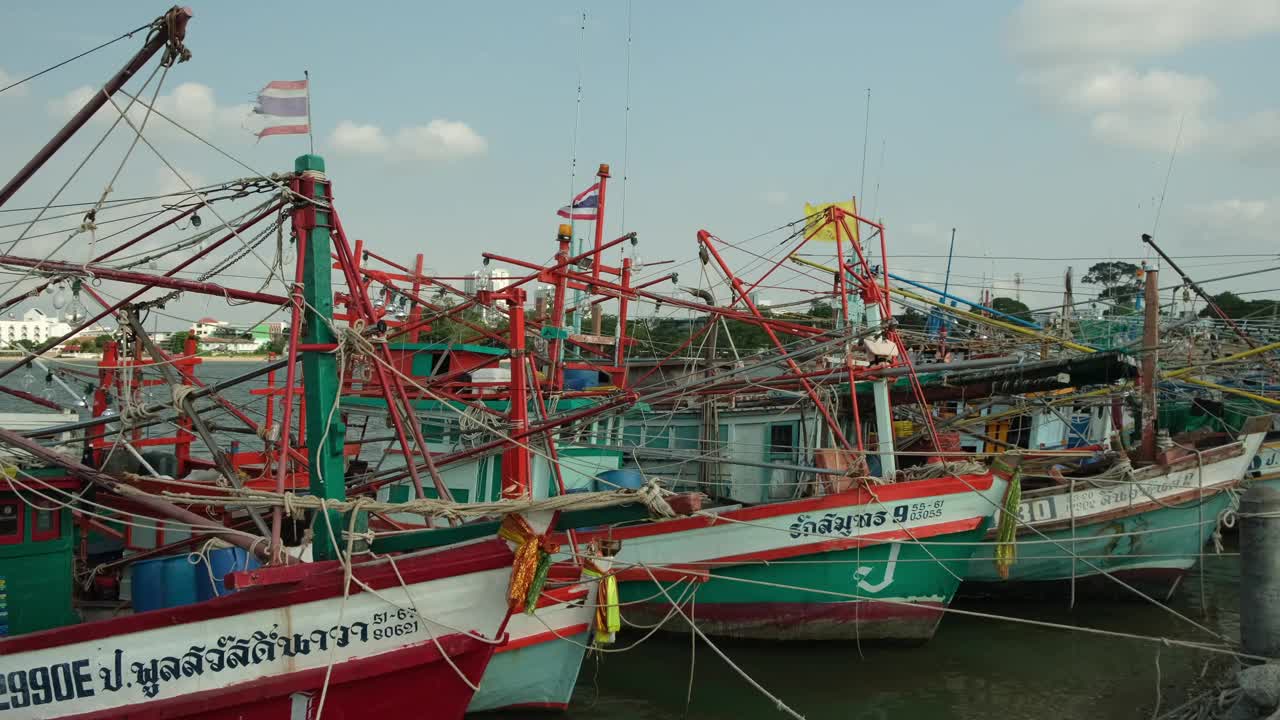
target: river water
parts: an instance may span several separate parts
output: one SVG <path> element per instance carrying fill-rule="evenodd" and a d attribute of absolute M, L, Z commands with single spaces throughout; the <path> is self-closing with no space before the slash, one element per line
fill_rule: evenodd
<path fill-rule="evenodd" d="M 1166 710 L 1183 701 L 1193 684 L 1213 682 L 1229 669 L 1229 660 L 1209 652 L 1018 623 L 1009 620 L 951 613 L 945 616 L 933 641 L 918 647 L 879 647 L 817 643 L 790 644 L 717 641 L 717 646 L 752 678 L 809 720 L 870 720 L 926 718 L 933 720 L 1039 720 L 1046 718 L 1130 719 L 1151 717 L 1159 696 Z M 568 716 L 574 720 L 668 720 L 749 720 L 786 717 L 703 643 L 691 650 L 690 636 L 657 634 L 629 651 L 586 657 Z M 1073 611 L 1065 596 L 1057 600 L 1005 602 L 969 600 L 955 606 L 966 611 L 1140 635 L 1206 641 L 1212 639 L 1165 609 L 1138 599 L 1127 601 L 1081 600 Z M 1230 638 L 1237 638 L 1239 559 L 1230 539 L 1223 555 L 1207 554 L 1204 566 L 1189 574 L 1169 602 L 1170 608 Z M 206 362 L 197 372 L 206 382 L 237 375 L 261 364 L 257 362 Z M 224 393 L 228 399 L 260 417 L 262 402 L 247 391 L 264 383 L 260 380 Z M 45 388 L 44 372 L 33 373 L 29 386 L 22 370 L 3 382 L 41 395 Z M 41 411 L 22 401 L 0 395 L 0 411 Z M 70 397 L 58 387 L 50 397 L 64 403 Z M 640 637 L 637 633 L 620 637 L 624 647 Z M 509 713 L 493 717 L 516 718 L 524 715 Z M 254 436 L 240 436 L 249 444 Z"/>
<path fill-rule="evenodd" d="M 1129 719 L 1151 717 L 1160 692 L 1165 710 L 1183 702 L 1194 683 L 1212 682 L 1229 669 L 1229 661 L 1208 652 L 952 613 L 946 616 L 932 641 L 920 647 L 863 647 L 846 644 L 747 644 L 724 641 L 716 644 L 747 674 L 809 720 L 872 720 L 927 718 L 933 720 L 1041 720 L 1047 718 Z M 691 653 L 689 636 L 657 636 L 628 652 L 587 659 L 577 685 L 570 714 L 571 718 L 746 720 L 786 717 L 703 644 Z M 1211 638 L 1161 608 L 1141 601 L 1081 601 L 1073 611 L 1062 601 L 1017 602 L 967 601 L 955 605 L 963 610 L 1148 636 L 1206 640 Z M 1223 555 L 1207 555 L 1203 570 L 1188 575 L 1169 603 L 1173 609 L 1227 637 L 1238 638 L 1238 556 L 1231 540 Z M 691 664 L 694 672 L 692 698 L 686 703 Z M 1205 609 L 1200 606 L 1202 580 Z"/>

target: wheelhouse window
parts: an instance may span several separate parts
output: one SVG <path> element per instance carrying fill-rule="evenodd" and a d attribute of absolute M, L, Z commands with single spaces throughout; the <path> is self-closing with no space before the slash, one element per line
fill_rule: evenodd
<path fill-rule="evenodd" d="M 32 529 L 31 533 L 33 541 L 45 541 L 59 539 L 61 532 L 61 510 L 55 507 L 50 508 L 32 507 Z"/>
<path fill-rule="evenodd" d="M 17 500 L 11 501 L 0 501 L 0 544 L 14 544 L 21 543 L 23 539 L 23 507 Z"/>
<path fill-rule="evenodd" d="M 795 457 L 796 428 L 794 423 L 770 424 L 769 435 L 768 455 L 770 461 L 790 461 Z"/>

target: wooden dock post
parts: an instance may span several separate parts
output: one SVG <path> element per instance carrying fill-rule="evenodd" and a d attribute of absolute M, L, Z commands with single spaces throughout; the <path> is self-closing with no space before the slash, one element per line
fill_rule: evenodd
<path fill-rule="evenodd" d="M 1242 498 L 1240 508 L 1240 539 L 1241 561 L 1240 596 L 1240 628 L 1242 649 L 1244 653 L 1280 659 L 1280 490 L 1259 484 L 1250 488 Z"/>

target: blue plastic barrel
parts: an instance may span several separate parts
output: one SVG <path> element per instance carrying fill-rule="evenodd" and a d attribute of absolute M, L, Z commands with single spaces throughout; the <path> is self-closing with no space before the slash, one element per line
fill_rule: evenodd
<path fill-rule="evenodd" d="M 599 372 L 595 370 L 571 369 L 566 369 L 564 372 L 564 383 L 566 388 L 570 390 L 583 390 L 599 384 Z"/>
<path fill-rule="evenodd" d="M 633 489 L 640 489 L 645 483 L 644 475 L 639 471 L 632 469 L 620 469 L 618 470 L 610 470 L 599 473 L 595 484 L 597 491 L 606 491 L 624 488 Z"/>
<path fill-rule="evenodd" d="M 194 603 L 198 601 L 195 582 L 197 568 L 188 559 L 186 554 L 165 558 L 163 565 L 164 569 L 164 593 L 165 607 L 175 607 Z"/>
<path fill-rule="evenodd" d="M 132 601 L 135 612 L 141 612 L 196 603 L 195 566 L 188 562 L 186 553 L 181 555 L 160 557 L 135 562 L 132 566 Z"/>
<path fill-rule="evenodd" d="M 164 562 L 167 558 L 156 558 L 146 560 L 136 561 L 131 566 L 132 580 L 131 587 L 133 608 L 137 612 L 144 612 L 165 607 L 164 587 Z"/>
<path fill-rule="evenodd" d="M 202 561 L 196 566 L 195 580 L 196 595 L 199 600 L 206 600 L 234 592 L 225 587 L 225 576 L 231 572 L 242 571 L 259 567 L 260 563 L 256 557 L 237 547 L 214 550 L 208 553 L 209 563 Z"/>

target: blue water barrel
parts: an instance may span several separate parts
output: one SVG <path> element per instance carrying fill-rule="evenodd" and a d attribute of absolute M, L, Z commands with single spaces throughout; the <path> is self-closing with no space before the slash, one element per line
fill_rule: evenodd
<path fill-rule="evenodd" d="M 132 602 L 135 612 L 144 612 L 165 607 L 164 557 L 146 560 L 136 561 L 131 566 L 132 579 L 131 584 Z"/>
<path fill-rule="evenodd" d="M 620 469 L 618 470 L 610 470 L 602 472 L 597 475 L 596 486 L 596 491 L 603 491 L 614 490 L 622 488 L 637 489 L 641 488 L 645 483 L 644 477 L 640 471 L 632 469 Z"/>
<path fill-rule="evenodd" d="M 198 601 L 195 582 L 197 568 L 188 559 L 188 555 L 184 554 L 164 559 L 164 591 L 165 607 L 175 607 L 194 603 Z"/>
<path fill-rule="evenodd" d="M 231 572 L 248 570 L 259 567 L 260 563 L 256 557 L 237 547 L 232 547 L 214 550 L 208 553 L 208 565 L 203 560 L 196 566 L 195 581 L 196 595 L 199 600 L 206 600 L 231 593 L 225 586 L 225 576 Z"/>
<path fill-rule="evenodd" d="M 186 553 L 181 555 L 160 557 L 134 562 L 131 568 L 132 576 L 131 590 L 134 610 L 140 612 L 179 606 L 196 602 L 195 566 L 188 562 Z"/>
<path fill-rule="evenodd" d="M 583 390 L 595 386 L 599 384 L 599 372 L 595 370 L 571 369 L 566 369 L 564 372 L 564 382 L 566 389 L 573 390 Z"/>

